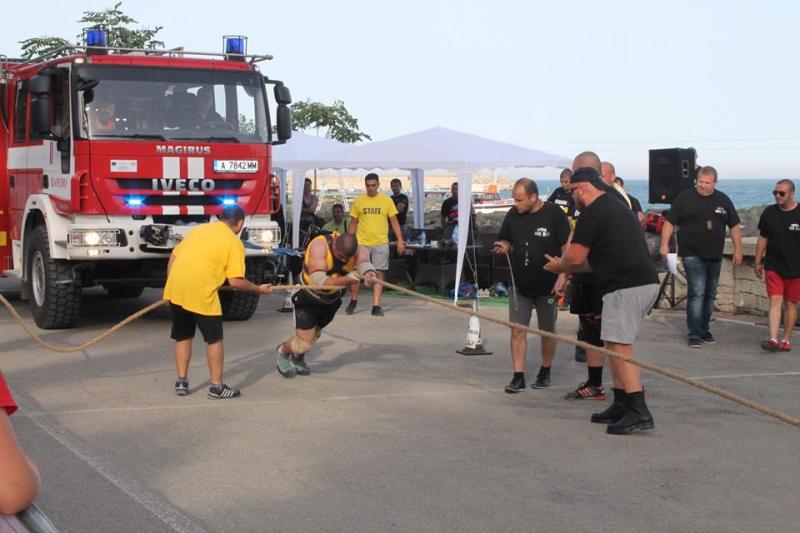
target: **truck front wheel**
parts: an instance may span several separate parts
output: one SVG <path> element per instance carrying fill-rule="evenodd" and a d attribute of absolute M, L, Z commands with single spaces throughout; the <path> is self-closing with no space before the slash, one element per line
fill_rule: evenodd
<path fill-rule="evenodd" d="M 33 231 L 26 250 L 27 268 L 27 285 L 30 308 L 36 325 L 42 329 L 60 329 L 73 327 L 79 318 L 81 290 L 74 282 L 71 266 L 66 262 L 55 260 L 50 257 L 48 233 L 44 226 L 38 226 Z"/>
<path fill-rule="evenodd" d="M 249 320 L 255 312 L 258 305 L 259 295 L 252 293 L 228 290 L 219 291 L 223 320 L 228 321 L 236 321 Z M 261 284 L 265 282 L 265 276 L 267 272 L 266 260 L 246 260 L 246 278 L 250 281 L 256 284 Z"/>

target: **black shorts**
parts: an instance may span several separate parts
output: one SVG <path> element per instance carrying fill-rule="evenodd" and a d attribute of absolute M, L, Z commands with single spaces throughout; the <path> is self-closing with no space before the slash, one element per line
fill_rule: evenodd
<path fill-rule="evenodd" d="M 301 330 L 308 330 L 316 328 L 321 329 L 325 327 L 331 322 L 342 303 L 341 297 L 337 295 L 336 297 L 330 298 L 320 299 L 305 290 L 299 290 L 292 297 L 292 301 L 294 308 L 295 328 Z"/>
<path fill-rule="evenodd" d="M 195 335 L 196 328 L 199 328 L 205 342 L 210 344 L 223 340 L 223 328 L 221 316 L 211 316 L 198 314 L 187 310 L 176 304 L 170 302 L 170 307 L 172 314 L 172 325 L 171 338 L 177 341 L 192 339 Z"/>
<path fill-rule="evenodd" d="M 600 291 L 594 283 L 584 281 L 579 277 L 575 277 L 571 284 L 570 313 L 580 315 L 601 315 L 603 307 L 602 295 Z"/>

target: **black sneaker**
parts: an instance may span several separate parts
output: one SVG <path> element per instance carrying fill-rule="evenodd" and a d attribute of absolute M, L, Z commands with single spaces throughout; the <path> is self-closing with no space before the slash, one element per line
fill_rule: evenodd
<path fill-rule="evenodd" d="M 208 391 L 208 399 L 227 399 L 232 398 L 239 397 L 241 393 L 238 389 L 231 388 L 226 384 L 222 383 L 219 387 L 210 387 Z"/>
<path fill-rule="evenodd" d="M 541 389 L 549 387 L 551 384 L 551 379 L 549 375 L 545 376 L 538 374 L 535 381 L 531 386 L 532 389 Z"/>
<path fill-rule="evenodd" d="M 176 395 L 180 396 L 184 396 L 188 395 L 189 391 L 189 384 L 188 379 L 184 378 L 178 378 L 175 383 L 175 391 Z"/>
<path fill-rule="evenodd" d="M 377 317 L 383 317 L 384 315 L 381 306 L 373 305 L 371 311 L 371 315 Z"/>
<path fill-rule="evenodd" d="M 511 382 L 504 388 L 505 392 L 511 394 L 520 392 L 526 389 L 525 379 L 523 375 L 519 377 L 513 377 Z"/>
<path fill-rule="evenodd" d="M 351 300 L 346 307 L 345 312 L 348 315 L 352 315 L 354 312 L 356 308 L 357 304 L 357 300 Z"/>
<path fill-rule="evenodd" d="M 714 336 L 710 333 L 701 338 L 702 342 L 705 344 L 713 345 L 717 343 L 717 342 Z"/>
<path fill-rule="evenodd" d="M 696 338 L 690 338 L 688 341 L 688 347 L 693 348 L 701 348 L 705 345 L 704 344 L 703 340 Z"/>

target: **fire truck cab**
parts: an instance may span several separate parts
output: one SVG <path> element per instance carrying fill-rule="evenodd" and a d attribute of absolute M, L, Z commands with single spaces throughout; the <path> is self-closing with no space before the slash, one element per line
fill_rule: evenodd
<path fill-rule="evenodd" d="M 279 186 L 271 171 L 271 145 L 285 143 L 291 136 L 290 92 L 281 82 L 262 76 L 257 63 L 272 57 L 246 54 L 246 37 L 225 37 L 223 53 L 198 53 L 179 50 L 124 50 L 107 48 L 102 30 L 88 30 L 86 44 L 29 61 L 0 58 L 0 270 L 21 280 L 21 296 L 28 299 L 36 325 L 45 329 L 73 327 L 79 317 L 82 288 L 102 285 L 111 297 L 136 297 L 147 287 L 164 286 L 168 256 L 193 225 L 215 220 L 227 205 L 240 205 L 247 215 L 241 237 L 246 247 L 247 278 L 262 283 L 282 235 L 271 215 L 279 208 Z M 225 291 L 221 295 L 224 318 L 243 320 L 253 316 L 259 296 Z M 274 125 L 269 114 L 268 85 L 273 87 L 276 120 Z"/>

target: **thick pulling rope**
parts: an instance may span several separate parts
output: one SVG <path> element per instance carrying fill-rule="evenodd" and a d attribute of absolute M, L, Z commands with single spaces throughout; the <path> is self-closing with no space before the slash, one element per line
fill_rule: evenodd
<path fill-rule="evenodd" d="M 571 338 L 504 320 L 479 313 L 474 313 L 471 308 L 463 308 L 448 302 L 433 298 L 382 280 L 376 280 L 376 283 L 380 283 L 385 287 L 433 304 L 467 315 L 474 315 L 483 320 L 508 327 L 521 329 L 538 336 L 549 338 L 568 344 L 580 347 L 586 350 L 594 350 L 615 359 L 626 362 L 716 395 L 724 398 L 796 427 L 800 429 L 800 419 L 785 414 L 727 391 L 695 380 L 678 372 L 644 361 L 623 356 L 606 348 L 602 348 Z"/>
<path fill-rule="evenodd" d="M 800 429 L 800 419 L 785 414 L 722 389 L 706 384 L 675 371 L 641 360 L 629 358 L 607 349 L 599 347 L 571 338 L 479 313 L 474 313 L 471 308 L 463 308 L 448 302 L 436 299 L 377 278 L 375 282 L 385 287 L 429 303 L 466 315 L 474 315 L 483 320 L 508 327 L 521 329 L 538 336 L 554 339 L 560 342 L 580 347 L 586 350 L 594 350 L 614 359 L 626 362 L 721 397 L 796 427 Z M 127 325 L 155 309 L 166 304 L 168 300 L 160 300 L 131 315 L 100 335 L 78 346 L 62 347 L 54 345 L 40 338 L 27 324 L 8 300 L 0 294 L 0 301 L 34 341 L 44 348 L 59 353 L 69 353 L 81 351 L 108 337 Z M 273 285 L 273 291 L 307 289 L 330 289 L 330 286 L 300 285 Z"/>
<path fill-rule="evenodd" d="M 81 351 L 94 345 L 101 341 L 148 313 L 168 303 L 168 300 L 159 300 L 134 313 L 101 334 L 80 345 L 64 347 L 55 345 L 43 339 L 35 333 L 19 314 L 10 302 L 0 293 L 0 301 L 6 308 L 12 316 L 36 343 L 48 350 L 59 353 L 72 353 Z M 271 287 L 274 290 L 295 290 L 304 287 L 300 285 L 276 285 Z"/>

